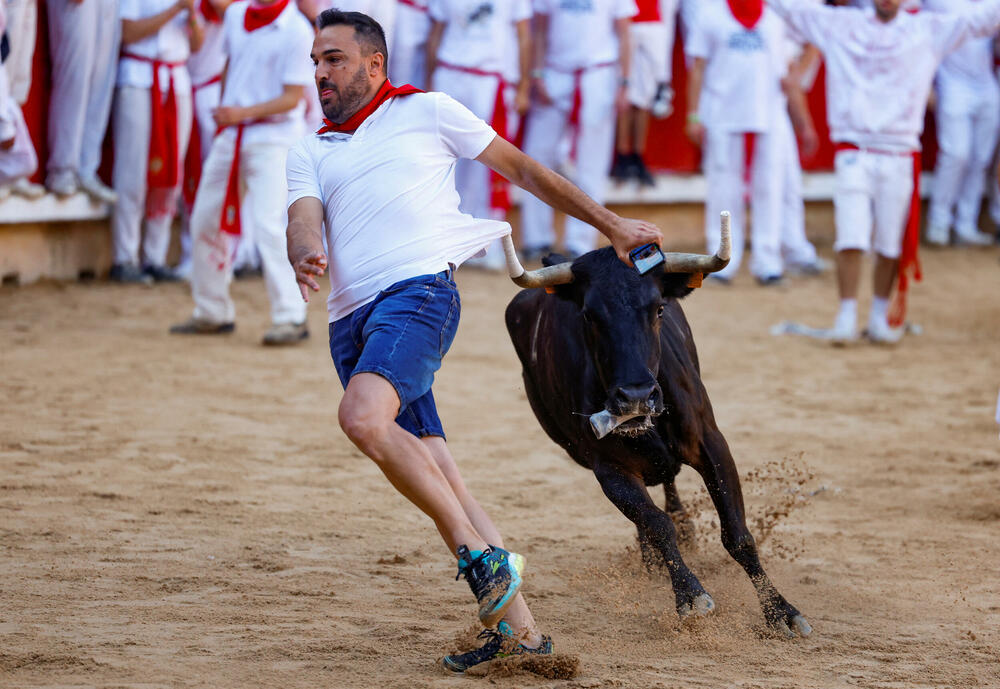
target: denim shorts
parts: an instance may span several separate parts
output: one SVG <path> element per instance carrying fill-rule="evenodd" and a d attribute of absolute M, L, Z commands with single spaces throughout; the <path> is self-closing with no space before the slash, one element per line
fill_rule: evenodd
<path fill-rule="evenodd" d="M 450 269 L 437 274 L 423 275 L 398 282 L 378 293 L 374 300 L 328 326 L 331 354 L 340 379 L 345 388 L 353 375 L 363 372 L 376 373 L 393 385 L 400 399 L 400 412 L 396 419 L 398 424 L 417 437 L 434 436 L 445 437 L 431 389 L 434 377 L 455 336 L 460 316 L 460 299 Z"/>

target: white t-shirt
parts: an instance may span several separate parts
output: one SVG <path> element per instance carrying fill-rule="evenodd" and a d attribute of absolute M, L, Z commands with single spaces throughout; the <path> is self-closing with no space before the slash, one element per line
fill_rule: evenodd
<path fill-rule="evenodd" d="M 430 0 L 429 12 L 432 19 L 446 24 L 438 53 L 438 59 L 445 63 L 503 74 L 506 80 L 515 82 L 519 80 L 517 53 L 516 22 L 532 18 L 531 0 Z M 511 47 L 514 47 L 513 74 L 511 68 Z"/>
<path fill-rule="evenodd" d="M 314 35 L 313 30 L 294 2 L 290 2 L 278 17 L 268 25 L 249 32 L 244 27 L 244 17 L 249 4 L 248 0 L 241 0 L 230 5 L 225 14 L 223 25 L 223 46 L 228 59 L 224 91 L 221 98 L 221 105 L 247 107 L 280 97 L 285 85 L 300 85 L 314 89 L 314 68 L 310 56 Z M 273 120 L 246 127 L 243 136 L 243 145 L 261 143 L 290 145 L 304 134 L 304 100 L 295 109 L 272 118 Z M 220 135 L 235 137 L 235 126 L 222 131 Z"/>
<path fill-rule="evenodd" d="M 450 264 L 459 265 L 494 240 L 511 232 L 506 222 L 476 219 L 459 211 L 459 196 L 455 187 L 455 165 L 458 158 L 476 158 L 497 136 L 492 128 L 447 94 L 431 92 L 391 98 L 366 119 L 354 134 L 332 133 L 304 137 L 289 152 L 287 164 L 289 206 L 301 198 L 314 197 L 324 202 L 331 290 L 328 300 L 329 319 L 332 323 L 374 299 L 379 291 L 401 280 L 446 270 Z"/>
<path fill-rule="evenodd" d="M 736 20 L 725 0 L 703 0 L 690 28 L 685 49 L 690 58 L 704 58 L 706 62 L 699 105 L 699 115 L 706 127 L 732 132 L 766 132 L 776 117 L 776 108 L 784 106 L 780 81 L 788 70 L 787 30 L 780 17 L 765 5 L 763 13 L 752 29 L 748 29 Z"/>
<path fill-rule="evenodd" d="M 334 8 L 344 11 L 354 11 L 366 14 L 378 22 L 386 35 L 387 45 L 392 45 L 391 40 L 395 23 L 397 8 L 397 0 L 321 0 L 319 10 Z"/>
<path fill-rule="evenodd" d="M 535 13 L 548 16 L 546 65 L 557 70 L 569 71 L 617 61 L 619 57 L 619 43 L 614 22 L 619 19 L 629 19 L 639 12 L 634 0 L 533 0 Z"/>
<path fill-rule="evenodd" d="M 223 38 L 222 23 L 203 21 L 204 33 L 204 40 L 199 50 L 191 55 L 188 61 L 188 69 L 193 85 L 199 85 L 221 74 L 226 64 L 226 57 L 223 45 Z"/>
<path fill-rule="evenodd" d="M 186 62 L 190 54 L 190 46 L 187 27 L 188 11 L 181 11 L 163 26 L 157 33 L 130 44 L 121 44 L 122 53 L 131 53 L 148 58 L 162 60 L 166 62 Z M 149 89 L 152 85 L 152 65 L 147 62 L 123 57 L 119 60 L 117 85 Z M 119 11 L 120 19 L 137 20 L 159 14 L 176 4 L 174 0 L 121 0 Z M 174 86 L 177 91 L 190 89 L 190 84 L 186 69 L 174 69 Z M 170 76 L 168 68 L 162 67 L 159 75 L 161 90 L 167 90 Z"/>
<path fill-rule="evenodd" d="M 919 150 L 919 136 L 922 131 L 927 100 L 934 74 L 942 58 L 968 38 L 990 36 L 1000 25 L 1000 0 L 983 0 L 961 13 L 901 12 L 889 23 L 879 21 L 872 10 L 819 6 L 794 0 L 768 0 L 769 4 L 798 32 L 822 51 L 826 63 L 828 116 L 832 141 L 900 151 Z"/>

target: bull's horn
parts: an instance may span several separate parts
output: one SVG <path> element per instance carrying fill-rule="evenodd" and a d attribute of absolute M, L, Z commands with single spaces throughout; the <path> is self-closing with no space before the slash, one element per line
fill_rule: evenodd
<path fill-rule="evenodd" d="M 715 255 L 711 256 L 698 254 L 672 253 L 665 253 L 664 271 L 670 273 L 701 273 L 706 274 L 721 271 L 730 261 L 731 243 L 730 213 L 724 210 L 721 214 L 721 235 L 719 245 Z"/>
<path fill-rule="evenodd" d="M 545 287 L 568 283 L 573 281 L 570 261 L 532 271 L 525 271 L 518 259 L 511 236 L 506 234 L 503 238 L 503 246 L 506 258 L 509 274 L 513 282 L 520 287 L 525 288 Z"/>

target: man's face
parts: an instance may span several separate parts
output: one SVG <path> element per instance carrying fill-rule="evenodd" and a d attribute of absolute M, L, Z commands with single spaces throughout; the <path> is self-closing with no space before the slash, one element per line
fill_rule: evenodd
<path fill-rule="evenodd" d="M 341 124 L 360 109 L 373 95 L 377 85 L 384 77 L 382 70 L 383 56 L 376 51 L 365 57 L 360 43 L 356 40 L 354 28 L 346 25 L 337 25 L 322 29 L 315 38 L 311 57 L 315 65 L 315 79 L 323 112 L 328 120 Z"/>
<path fill-rule="evenodd" d="M 874 5 L 876 13 L 879 19 L 885 22 L 890 21 L 895 17 L 899 10 L 903 0 L 874 0 Z"/>

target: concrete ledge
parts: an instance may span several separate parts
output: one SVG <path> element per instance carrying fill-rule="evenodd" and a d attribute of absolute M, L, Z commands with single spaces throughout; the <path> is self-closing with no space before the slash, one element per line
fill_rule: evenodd
<path fill-rule="evenodd" d="M 0 224 L 40 223 L 93 220 L 104 220 L 110 218 L 112 209 L 109 204 L 93 201 L 90 196 L 81 191 L 64 199 L 49 193 L 39 199 L 31 200 L 15 195 L 11 196 L 0 202 Z"/>

